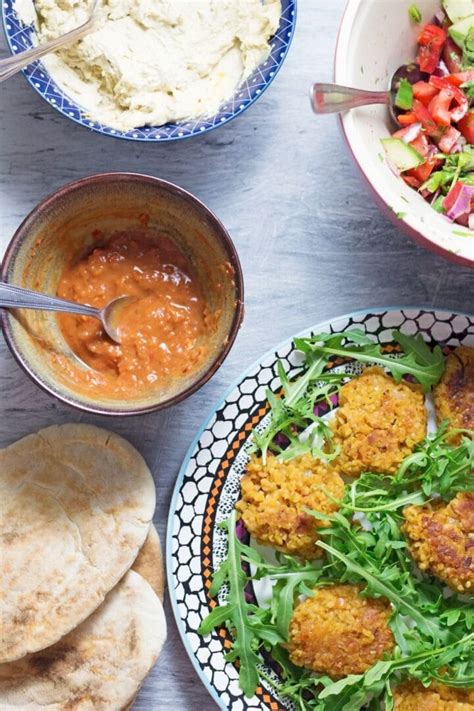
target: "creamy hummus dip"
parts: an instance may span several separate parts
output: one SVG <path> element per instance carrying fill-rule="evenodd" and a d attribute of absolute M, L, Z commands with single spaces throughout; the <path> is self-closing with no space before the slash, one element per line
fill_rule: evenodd
<path fill-rule="evenodd" d="M 278 28 L 281 11 L 281 0 L 101 0 L 96 25 L 97 29 L 76 43 L 44 59 L 44 64 L 54 80 L 68 96 L 80 105 L 91 118 L 122 131 L 146 125 L 155 125 L 214 115 L 222 103 L 231 97 L 238 87 L 270 53 L 269 40 Z M 87 20 L 89 3 L 85 0 L 35 0 L 39 42 L 59 36 Z M 28 13 L 25 0 L 18 0 L 17 9 L 21 17 Z"/>

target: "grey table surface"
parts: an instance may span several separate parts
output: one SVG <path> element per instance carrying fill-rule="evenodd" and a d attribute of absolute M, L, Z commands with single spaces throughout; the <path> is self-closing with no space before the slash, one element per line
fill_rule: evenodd
<path fill-rule="evenodd" d="M 51 399 L 34 385 L 17 366 L 4 343 L 0 340 L 0 447 L 36 430 L 55 423 L 86 421 L 109 428 L 128 438 L 143 453 L 154 475 L 159 495 L 155 521 L 164 541 L 170 497 L 182 459 L 205 415 L 242 371 L 275 343 L 319 321 L 365 307 L 392 305 L 422 305 L 474 312 L 474 272 L 449 263 L 417 246 L 379 212 L 352 163 L 333 117 L 313 118 L 308 101 L 308 87 L 313 80 L 330 80 L 334 46 L 345 0 L 300 0 L 297 32 L 286 63 L 270 89 L 250 110 L 233 122 L 205 136 L 161 146 L 129 143 L 90 133 L 59 115 L 34 93 L 21 75 L 0 85 L 0 246 L 2 254 L 19 223 L 41 198 L 69 181 L 98 172 L 112 170 L 138 171 L 168 179 L 195 193 L 219 215 L 232 235 L 241 257 L 246 282 L 246 318 L 232 352 L 213 380 L 186 402 L 163 413 L 118 421 L 81 414 Z M 146 681 L 135 704 L 136 710 L 211 711 L 217 708 L 193 670 L 181 642 L 168 604 L 169 639 L 156 667 Z"/>

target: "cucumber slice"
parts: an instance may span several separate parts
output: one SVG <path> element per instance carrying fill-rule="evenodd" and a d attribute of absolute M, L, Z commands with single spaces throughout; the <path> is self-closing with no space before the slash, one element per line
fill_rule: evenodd
<path fill-rule="evenodd" d="M 472 0 L 444 0 L 443 3 L 444 9 L 452 23 L 456 23 L 472 14 L 474 9 Z"/>
<path fill-rule="evenodd" d="M 469 34 L 471 29 L 474 29 L 474 14 L 470 14 L 469 16 L 462 19 L 451 26 L 448 31 L 450 36 L 457 45 L 462 49 L 464 48 L 464 43 L 465 39 Z"/>
<path fill-rule="evenodd" d="M 424 157 L 411 146 L 403 142 L 403 140 L 396 138 L 381 139 L 381 141 L 386 153 L 387 159 L 390 165 L 400 173 L 418 167 L 426 162 Z"/>

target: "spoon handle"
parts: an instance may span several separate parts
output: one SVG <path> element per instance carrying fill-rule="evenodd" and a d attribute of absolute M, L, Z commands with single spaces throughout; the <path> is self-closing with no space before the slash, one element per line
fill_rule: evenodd
<path fill-rule="evenodd" d="M 386 91 L 382 92 L 378 92 L 362 90 L 332 84 L 320 83 L 315 83 L 311 89 L 311 103 L 314 112 L 318 114 L 327 114 L 343 112 L 354 108 L 372 104 L 385 104 L 389 103 L 390 97 L 390 93 Z"/>
<path fill-rule="evenodd" d="M 83 305 L 26 289 L 9 284 L 0 282 L 0 307 L 36 309 L 47 311 L 68 312 L 100 318 L 100 310 L 92 307 Z"/>
<path fill-rule="evenodd" d="M 7 58 L 0 60 L 0 82 L 4 81 L 34 61 L 84 36 L 93 26 L 95 18 L 91 16 L 85 23 L 69 32 L 59 37 L 39 45 L 38 46 Z"/>

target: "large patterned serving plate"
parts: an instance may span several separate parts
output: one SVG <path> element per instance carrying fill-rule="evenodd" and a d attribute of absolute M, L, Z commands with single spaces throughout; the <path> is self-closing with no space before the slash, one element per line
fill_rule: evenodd
<path fill-rule="evenodd" d="M 102 134 L 135 141 L 161 142 L 186 138 L 202 134 L 223 125 L 241 114 L 259 98 L 272 82 L 284 62 L 294 34 L 296 19 L 296 0 L 282 0 L 282 12 L 278 29 L 272 40 L 270 55 L 237 90 L 232 98 L 221 107 L 217 114 L 205 119 L 166 124 L 161 126 L 143 127 L 124 131 L 120 131 L 92 119 L 83 108 L 70 99 L 66 93 L 53 81 L 41 61 L 34 62 L 22 71 L 33 88 L 54 108 L 68 118 L 91 130 Z M 31 25 L 24 25 L 19 18 L 15 8 L 16 0 L 3 0 L 2 5 L 2 16 L 5 33 L 12 54 L 18 54 L 34 46 L 36 33 L 35 28 Z"/>
<path fill-rule="evenodd" d="M 198 626 L 216 604 L 208 595 L 213 573 L 225 556 L 227 543 L 225 533 L 217 524 L 228 518 L 239 496 L 240 479 L 248 459 L 246 449 L 253 428 L 261 424 L 267 414 L 266 388 L 278 393 L 280 385 L 276 369 L 277 360 L 281 360 L 287 373 L 296 375 L 301 359 L 291 339 L 265 356 L 234 385 L 206 422 L 188 451 L 177 481 L 170 509 L 167 540 L 167 561 L 169 589 L 176 621 L 186 649 L 199 676 L 218 705 L 226 711 L 246 711 L 250 710 L 279 711 L 294 709 L 290 701 L 277 697 L 270 686 L 263 682 L 252 699 L 246 699 L 239 687 L 237 668 L 223 658 L 230 647 L 229 633 L 224 627 L 204 639 L 197 634 Z M 357 313 L 320 324 L 299 336 L 307 336 L 319 332 L 335 333 L 357 328 L 371 335 L 390 351 L 392 329 L 398 329 L 407 334 L 421 333 L 429 343 L 438 343 L 447 349 L 462 344 L 474 346 L 474 316 L 423 309 L 384 309 Z M 267 676 L 275 676 L 271 666 L 261 662 Z M 354 363 L 335 363 L 340 368 L 353 369 Z"/>

